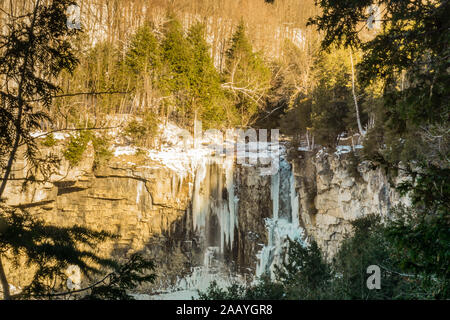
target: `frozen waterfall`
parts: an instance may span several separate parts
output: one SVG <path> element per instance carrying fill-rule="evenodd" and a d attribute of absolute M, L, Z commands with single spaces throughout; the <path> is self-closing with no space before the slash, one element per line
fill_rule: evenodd
<path fill-rule="evenodd" d="M 230 158 L 221 159 L 207 158 L 201 163 L 200 163 L 195 176 L 192 205 L 193 229 L 206 241 L 203 241 L 206 247 L 211 247 L 216 246 L 220 248 L 219 253 L 224 254 L 226 249 L 232 250 L 235 237 L 235 232 L 238 222 L 237 210 L 238 200 L 235 194 L 234 169 L 234 159 Z"/>
<path fill-rule="evenodd" d="M 283 253 L 287 245 L 287 239 L 302 241 L 304 234 L 304 230 L 299 224 L 299 212 L 298 195 L 295 189 L 295 180 L 291 165 L 282 155 L 280 158 L 280 167 L 277 173 L 271 177 L 271 193 L 273 214 L 271 218 L 266 219 L 266 226 L 268 234 L 268 242 L 261 250 L 258 254 L 258 262 L 256 270 L 256 276 L 259 277 L 267 273 L 273 278 L 275 270 L 275 266 L 282 264 Z"/>
<path fill-rule="evenodd" d="M 192 219 L 193 229 L 200 238 L 203 251 L 203 258 L 200 265 L 192 267 L 190 276 L 178 278 L 172 291 L 177 293 L 177 297 L 188 299 L 197 294 L 197 290 L 206 290 L 214 280 L 221 287 L 226 287 L 235 282 L 244 282 L 239 275 L 233 273 L 228 267 L 228 260 L 232 257 L 226 256 L 232 251 L 235 238 L 235 230 L 238 225 L 238 199 L 235 192 L 234 172 L 235 167 L 233 158 L 223 158 L 205 157 L 197 165 L 192 194 Z M 175 298 L 172 294 L 164 297 Z"/>

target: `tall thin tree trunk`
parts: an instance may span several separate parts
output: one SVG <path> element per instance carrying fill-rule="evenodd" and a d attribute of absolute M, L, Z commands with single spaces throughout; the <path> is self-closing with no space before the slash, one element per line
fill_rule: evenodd
<path fill-rule="evenodd" d="M 361 123 L 359 111 L 358 103 L 356 95 L 355 84 L 354 66 L 352 52 L 350 52 L 351 67 L 352 75 L 352 92 L 355 105 L 357 121 L 358 129 L 361 136 L 365 135 L 364 134 L 364 133 Z"/>
<path fill-rule="evenodd" d="M 3 295 L 3 299 L 6 300 L 11 300 L 10 291 L 9 285 L 3 266 L 1 253 L 0 256 L 0 280 L 2 287 Z"/>
<path fill-rule="evenodd" d="M 19 145 L 20 137 L 20 132 L 19 128 L 16 128 L 16 133 L 14 143 L 11 151 L 9 157 L 7 164 L 0 187 L 0 200 L 6 188 L 6 185 L 10 175 L 12 168 L 13 163 L 15 159 Z M 19 116 L 18 120 L 21 121 L 22 113 L 22 109 L 24 108 L 20 108 L 19 111 Z"/>
<path fill-rule="evenodd" d="M 311 150 L 310 145 L 309 137 L 309 133 L 307 129 L 306 131 L 306 135 L 307 145 L 307 149 L 310 150 Z"/>

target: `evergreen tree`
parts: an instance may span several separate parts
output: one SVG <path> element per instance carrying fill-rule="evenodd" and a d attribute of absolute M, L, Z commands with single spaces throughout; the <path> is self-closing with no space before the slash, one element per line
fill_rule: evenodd
<path fill-rule="evenodd" d="M 262 106 L 265 96 L 270 86 L 270 71 L 259 54 L 254 52 L 246 33 L 245 22 L 241 21 L 238 26 L 232 37 L 230 47 L 226 53 L 225 70 L 224 75 L 226 83 L 222 86 L 227 89 L 234 102 L 237 114 L 237 120 L 240 125 L 245 126 L 249 125 L 254 119 L 252 119 Z"/>
<path fill-rule="evenodd" d="M 434 1 L 418 4 L 411 0 L 355 1 L 344 2 L 332 1 L 316 1 L 322 7 L 322 14 L 310 20 L 310 24 L 316 25 L 318 29 L 324 31 L 323 48 L 330 48 L 339 45 L 363 50 L 363 57 L 358 66 L 361 83 L 366 86 L 382 81 L 384 102 L 377 113 L 375 121 L 377 134 L 373 136 L 377 145 L 379 150 L 373 150 L 373 156 L 391 162 L 406 161 L 420 157 L 440 162 L 439 158 L 449 152 L 449 137 L 448 130 L 450 86 L 449 63 L 448 58 L 450 37 L 448 33 L 450 8 L 448 1 Z M 361 32 L 365 22 L 369 19 L 371 14 L 368 8 L 374 4 L 382 9 L 382 14 L 374 19 L 380 20 L 381 27 L 379 31 L 368 37 Z"/>
<path fill-rule="evenodd" d="M 190 106 L 192 102 L 190 98 L 191 83 L 189 78 L 192 73 L 193 64 L 192 63 L 193 59 L 191 47 L 184 34 L 183 28 L 181 24 L 175 16 L 169 14 L 164 30 L 164 38 L 161 44 L 162 56 L 164 62 L 163 67 L 162 75 L 159 86 L 164 96 L 172 96 L 168 103 L 174 103 L 177 107 L 180 118 L 180 122 L 186 124 L 184 118 L 192 116 Z"/>
<path fill-rule="evenodd" d="M 159 81 L 159 87 L 164 95 L 173 96 L 172 102 L 176 103 L 181 121 L 188 125 L 192 125 L 195 119 L 204 121 L 205 127 L 221 125 L 226 118 L 227 101 L 221 86 L 221 80 L 210 55 L 210 48 L 205 39 L 206 35 L 205 27 L 202 23 L 193 24 L 185 36 L 181 23 L 173 16 L 169 15 L 169 20 L 165 28 L 165 36 L 161 43 L 162 57 L 163 67 Z"/>
<path fill-rule="evenodd" d="M 137 101 L 137 107 L 132 109 L 134 114 L 141 117 L 142 121 L 132 120 L 125 129 L 125 133 L 131 137 L 136 145 L 149 146 L 153 145 L 154 139 L 157 134 L 158 128 L 158 116 L 164 116 L 163 111 L 160 107 L 161 95 L 158 87 L 160 83 L 162 66 L 161 48 L 158 40 L 154 33 L 151 25 L 147 23 L 138 29 L 132 38 L 123 63 L 125 67 L 121 70 L 124 74 L 124 78 L 130 78 L 130 85 L 131 93 L 134 97 L 132 101 Z"/>
<path fill-rule="evenodd" d="M 450 251 L 448 235 L 449 225 L 448 189 L 450 184 L 448 177 L 449 159 L 449 79 L 449 45 L 450 37 L 447 31 L 449 26 L 450 3 L 446 1 L 436 1 L 416 3 L 410 0 L 386 1 L 350 1 L 344 2 L 318 1 L 323 10 L 322 14 L 309 21 L 324 32 L 323 49 L 337 45 L 363 49 L 363 60 L 359 63 L 360 77 L 365 87 L 382 85 L 383 103 L 379 104 L 375 126 L 365 143 L 370 157 L 376 164 L 384 166 L 392 172 L 398 170 L 397 162 L 403 161 L 407 168 L 412 161 L 417 170 L 405 169 L 416 184 L 408 183 L 400 185 L 400 190 L 412 194 L 412 207 L 408 210 L 398 209 L 399 216 L 387 230 L 387 237 L 395 246 L 397 255 L 404 270 L 414 272 L 416 277 L 438 280 L 442 287 L 434 292 L 435 297 L 448 297 L 448 258 Z M 384 9 L 377 19 L 383 21 L 381 30 L 368 39 L 361 36 L 361 22 L 369 19 L 371 14 L 367 8 L 371 5 L 379 5 Z"/>
<path fill-rule="evenodd" d="M 192 61 L 193 67 L 190 76 L 190 81 L 192 105 L 191 108 L 195 115 L 199 114 L 201 118 L 205 123 L 205 127 L 209 127 L 214 124 L 218 125 L 225 120 L 226 101 L 223 89 L 221 87 L 220 76 L 215 67 L 209 52 L 209 46 L 205 40 L 206 32 L 204 24 L 196 23 L 190 29 L 187 37 L 192 49 Z"/>
<path fill-rule="evenodd" d="M 39 0 L 34 6 L 33 11 L 26 14 L 20 19 L 10 16 L 8 22 L 5 26 L 6 31 L 0 37 L 0 74 L 4 81 L 10 85 L 2 87 L 0 93 L 1 116 L 0 129 L 1 160 L 2 178 L 0 185 L 0 199 L 3 195 L 20 146 L 24 144 L 27 157 L 31 165 L 38 164 L 32 159 L 36 159 L 37 149 L 35 141 L 31 136 L 31 132 L 40 128 L 41 121 L 49 118 L 45 112 L 37 109 L 36 101 L 48 108 L 53 97 L 60 89 L 54 84 L 56 76 L 63 70 L 73 71 L 76 65 L 77 60 L 73 53 L 71 43 L 66 39 L 76 31 L 67 30 L 65 9 L 71 2 L 60 0 L 47 5 L 41 4 Z M 40 169 L 35 165 L 36 170 Z"/>
<path fill-rule="evenodd" d="M 332 292 L 329 292 L 329 283 L 332 279 L 332 273 L 331 268 L 324 258 L 315 240 L 306 246 L 297 241 L 289 240 L 289 245 L 285 253 L 287 257 L 281 266 L 277 268 L 276 277 L 277 281 L 281 283 L 285 289 L 285 294 L 287 299 L 299 299 L 303 300 L 310 299 L 322 299 L 332 297 Z"/>
<path fill-rule="evenodd" d="M 413 288 L 406 288 L 407 281 L 403 282 L 401 276 L 399 275 L 400 269 L 397 261 L 392 259 L 392 247 L 384 235 L 383 231 L 383 227 L 378 216 L 372 215 L 353 221 L 353 234 L 344 240 L 338 253 L 334 258 L 333 266 L 335 270 L 339 275 L 333 287 L 334 295 L 341 299 L 354 299 L 358 300 L 377 299 L 399 299 L 403 294 L 403 298 L 407 298 L 408 294 L 413 294 L 416 290 Z M 366 283 L 368 277 L 367 268 L 371 265 L 378 265 L 381 269 L 382 290 L 368 290 Z"/>
<path fill-rule="evenodd" d="M 409 194 L 412 201 L 411 208 L 399 207 L 394 211 L 396 218 L 386 229 L 386 235 L 396 250 L 396 255 L 400 262 L 401 268 L 406 272 L 415 274 L 423 279 L 423 285 L 431 291 L 434 298 L 448 299 L 450 295 L 450 201 L 450 169 L 442 168 L 425 162 L 420 164 L 421 172 L 413 173 L 413 179 L 400 184 L 398 188 L 404 195 Z"/>
<path fill-rule="evenodd" d="M 312 131 L 316 138 L 316 142 L 334 147 L 340 134 L 344 132 L 350 127 L 355 127 L 356 121 L 351 122 L 345 119 L 351 114 L 354 114 L 354 109 L 351 103 L 351 83 L 350 68 L 347 54 L 345 50 L 336 50 L 330 53 L 320 53 L 314 66 L 314 76 L 316 80 L 315 86 L 312 92 L 312 102 L 311 119 Z"/>
<path fill-rule="evenodd" d="M 128 87 L 129 86 L 134 98 L 133 101 L 137 101 L 136 109 L 133 109 L 133 113 L 149 118 L 149 112 L 158 115 L 162 115 L 158 107 L 160 95 L 158 87 L 161 75 L 161 51 L 159 43 L 150 24 L 146 24 L 139 28 L 132 38 L 124 60 L 125 68 L 121 70 L 124 79 L 130 78 Z"/>
<path fill-rule="evenodd" d="M 333 260 L 328 262 L 314 240 L 308 246 L 292 240 L 285 252 L 286 256 L 282 264 L 277 267 L 276 279 L 272 280 L 265 275 L 257 284 L 246 287 L 236 284 L 221 289 L 215 282 L 204 292 L 200 293 L 199 298 L 207 300 L 212 299 L 286 299 L 290 300 L 321 299 L 357 300 L 408 299 L 448 299 L 449 282 L 448 273 L 448 259 L 442 258 L 448 255 L 448 238 L 439 237 L 439 241 L 433 242 L 432 237 L 449 230 L 447 225 L 441 223 L 442 215 L 433 220 L 428 216 L 427 222 L 431 222 L 432 228 L 421 224 L 419 228 L 410 229 L 410 222 L 402 218 L 381 222 L 380 216 L 370 215 L 352 222 L 353 232 L 345 238 Z M 368 273 L 367 268 L 372 265 L 380 267 L 381 290 L 370 290 L 367 286 Z M 406 239 L 402 231 L 407 233 Z"/>
<path fill-rule="evenodd" d="M 52 102 L 52 98 L 60 91 L 56 79 L 63 70 L 73 72 L 78 62 L 70 38 L 78 31 L 68 29 L 67 24 L 66 8 L 73 3 L 65 0 L 41 1 L 34 2 L 31 12 L 26 12 L 19 17 L 7 15 L 4 31 L 0 36 L 0 76 L 8 85 L 2 86 L 0 90 L 0 161 L 2 176 L 0 184 L 0 199 L 3 197 L 13 166 L 22 149 L 29 168 L 24 183 L 36 182 L 37 176 L 45 182 L 58 162 L 54 157 L 41 155 L 33 132 L 42 130 L 43 120 L 51 121 L 46 111 Z M 102 268 L 113 268 L 119 266 L 110 259 L 103 259 L 81 246 L 94 247 L 100 242 L 112 237 L 109 233 L 94 231 L 79 227 L 63 228 L 44 224 L 24 211 L 19 211 L 2 204 L 0 208 L 0 280 L 4 299 L 11 299 L 7 275 L 2 259 L 5 255 L 20 267 L 21 257 L 25 257 L 25 266 L 32 266 L 36 268 L 32 282 L 24 288 L 19 298 L 52 296 L 57 289 L 51 284 L 61 284 L 63 268 L 72 263 L 80 267 L 86 274 L 103 272 Z M 143 270 L 148 271 L 153 268 L 151 262 L 144 259 L 144 269 L 141 264 L 130 264 L 139 272 Z M 144 277 L 137 280 L 146 281 L 152 278 Z M 124 284 L 129 288 L 126 278 Z"/>
<path fill-rule="evenodd" d="M 89 50 L 86 55 L 82 57 L 83 68 L 78 67 L 70 78 L 70 83 L 76 83 L 75 78 L 81 78 L 81 81 L 87 86 L 80 92 L 124 92 L 130 89 L 126 87 L 124 75 L 118 67 L 120 54 L 118 49 L 112 44 L 107 42 L 101 42 Z M 123 95 L 99 94 L 101 95 L 95 95 L 90 98 L 93 105 L 91 112 L 95 114 L 108 114 L 119 111 L 122 103 Z M 72 121 L 78 122 L 80 118 L 76 118 Z M 87 115 L 83 114 L 81 120 Z M 76 90 L 72 86 L 71 91 Z M 83 110 L 78 111 L 83 113 Z"/>
<path fill-rule="evenodd" d="M 130 41 L 129 47 L 126 54 L 125 63 L 128 66 L 132 73 L 138 75 L 142 73 L 148 73 L 152 74 L 154 79 L 158 74 L 159 69 L 161 66 L 161 54 L 158 40 L 155 35 L 150 24 L 146 24 L 137 30 Z"/>
<path fill-rule="evenodd" d="M 29 298 L 33 296 L 43 296 L 56 292 L 67 278 L 64 273 L 65 269 L 70 265 L 76 265 L 86 274 L 100 274 L 100 267 L 116 267 L 116 263 L 109 259 L 103 259 L 93 254 L 92 250 L 99 242 L 113 238 L 113 235 L 106 232 L 97 232 L 79 227 L 64 228 L 48 225 L 42 221 L 36 219 L 26 211 L 22 211 L 2 205 L 0 209 L 0 219 L 2 227 L 0 231 L 0 252 L 18 268 L 22 263 L 31 270 L 35 269 L 31 283 L 22 288 L 20 298 Z M 80 249 L 81 244 L 86 249 Z M 25 262 L 20 261 L 24 256 Z M 5 294 L 3 298 L 9 298 Z M 6 292 L 4 286 L 2 291 Z"/>

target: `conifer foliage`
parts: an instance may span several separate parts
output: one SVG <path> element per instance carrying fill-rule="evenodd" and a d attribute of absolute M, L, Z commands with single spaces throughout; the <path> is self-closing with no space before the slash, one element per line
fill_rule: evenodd
<path fill-rule="evenodd" d="M 247 34 L 243 19 L 238 26 L 231 39 L 230 48 L 226 51 L 225 72 L 225 76 L 226 82 L 223 86 L 228 89 L 234 101 L 237 114 L 239 115 L 241 125 L 246 126 L 252 123 L 252 118 L 259 110 L 262 106 L 264 98 L 270 87 L 270 71 L 265 64 L 259 53 L 254 52 L 250 41 Z"/>
<path fill-rule="evenodd" d="M 8 14 L 5 30 L 0 36 L 0 78 L 4 81 L 0 89 L 0 166 L 2 174 L 0 185 L 0 200 L 4 194 L 14 163 L 22 151 L 30 167 L 23 181 L 28 182 L 41 178 L 45 180 L 58 162 L 54 159 L 41 155 L 32 132 L 42 130 L 42 120 L 50 121 L 47 111 L 54 97 L 60 91 L 56 79 L 63 70 L 73 72 L 78 62 L 70 39 L 78 32 L 67 27 L 66 9 L 73 2 L 65 0 L 43 1 L 37 0 L 29 11 L 18 17 Z M 58 296 L 65 279 L 64 268 L 71 264 L 78 266 L 86 276 L 94 276 L 111 269 L 112 279 L 102 290 L 101 296 L 97 291 L 96 295 L 107 298 L 128 297 L 125 291 L 143 282 L 153 281 L 153 263 L 136 255 L 124 267 L 110 259 L 101 258 L 91 250 L 101 242 L 115 237 L 107 232 L 89 230 L 78 226 L 66 228 L 46 224 L 25 211 L 0 204 L 0 280 L 4 299 L 19 298 L 50 298 Z M 25 286 L 17 296 L 11 296 L 7 275 L 3 262 L 4 257 L 13 262 L 17 268 L 24 267 L 35 269 L 32 282 Z M 92 289 L 104 282 L 93 285 Z M 61 293 L 64 296 L 71 293 Z"/>

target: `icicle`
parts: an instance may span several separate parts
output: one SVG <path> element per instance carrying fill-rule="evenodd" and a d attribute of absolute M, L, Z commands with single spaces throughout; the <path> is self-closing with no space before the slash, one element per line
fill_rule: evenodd
<path fill-rule="evenodd" d="M 222 223 L 221 227 L 223 231 L 223 237 L 225 240 L 224 242 L 229 245 L 231 250 L 233 248 L 234 238 L 234 230 L 238 223 L 237 210 L 237 204 L 238 200 L 235 196 L 234 173 L 234 163 L 232 159 L 227 159 L 224 165 L 225 169 L 225 182 L 227 193 L 227 202 L 223 203 L 222 210 Z M 223 246 L 222 251 L 223 253 Z"/>
<path fill-rule="evenodd" d="M 139 205 L 142 193 L 144 186 L 144 182 L 142 181 L 138 181 L 137 186 L 137 187 L 136 204 Z"/>
<path fill-rule="evenodd" d="M 279 211 L 279 202 L 280 194 L 279 196 L 280 178 L 280 174 L 279 172 L 276 174 L 271 176 L 271 197 L 273 206 L 272 209 L 273 215 L 273 219 L 278 219 Z"/>
<path fill-rule="evenodd" d="M 138 221 L 141 221 L 142 219 L 142 212 L 144 211 L 144 207 L 142 204 L 142 198 L 145 186 L 145 183 L 142 181 L 138 181 L 137 185 L 136 200 L 136 204 L 138 207 L 137 213 L 137 217 Z"/>
<path fill-rule="evenodd" d="M 205 228 L 206 222 L 206 216 L 208 209 L 209 196 L 201 192 L 201 187 L 206 177 L 207 164 L 205 159 L 198 166 L 196 172 L 194 185 L 192 205 L 193 223 L 193 229 L 203 233 Z M 205 181 L 208 183 L 210 181 Z"/>

